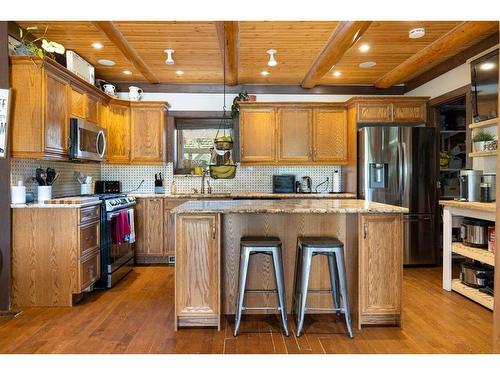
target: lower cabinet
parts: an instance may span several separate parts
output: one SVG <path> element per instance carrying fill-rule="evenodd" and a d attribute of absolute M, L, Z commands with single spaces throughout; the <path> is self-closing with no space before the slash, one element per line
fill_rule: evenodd
<path fill-rule="evenodd" d="M 12 303 L 14 307 L 72 306 L 81 293 L 94 284 L 100 277 L 100 238 L 99 205 L 82 208 L 20 208 L 12 210 L 13 223 L 12 238 Z"/>
<path fill-rule="evenodd" d="M 359 287 L 360 325 L 373 325 L 384 324 L 399 325 L 401 316 L 401 303 L 403 251 L 403 223 L 401 214 L 368 214 L 359 216 Z"/>
<path fill-rule="evenodd" d="M 176 215 L 176 243 L 177 247 L 175 275 L 175 328 L 185 326 L 215 326 L 220 330 L 220 286 L 221 280 L 220 271 L 220 236 L 219 229 L 220 215 L 214 214 L 204 215 Z"/>
<path fill-rule="evenodd" d="M 163 220 L 163 198 L 145 198 L 136 200 L 135 213 L 135 226 L 136 236 L 135 251 L 137 263 L 156 263 L 165 261 L 164 257 L 163 234 L 164 225 Z"/>

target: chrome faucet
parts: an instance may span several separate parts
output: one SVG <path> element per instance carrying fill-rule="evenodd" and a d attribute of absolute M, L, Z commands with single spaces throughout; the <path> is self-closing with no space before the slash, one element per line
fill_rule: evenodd
<path fill-rule="evenodd" d="M 201 185 L 200 194 L 205 194 L 205 182 L 206 176 L 208 172 L 207 168 L 206 170 L 205 168 L 202 173 Z"/>

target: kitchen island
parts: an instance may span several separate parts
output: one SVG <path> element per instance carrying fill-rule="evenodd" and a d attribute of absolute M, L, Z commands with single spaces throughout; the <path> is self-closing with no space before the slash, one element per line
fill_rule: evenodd
<path fill-rule="evenodd" d="M 353 325 L 359 328 L 363 325 L 382 324 L 400 325 L 401 321 L 401 308 L 403 233 L 402 215 L 407 212 L 406 208 L 353 199 L 309 200 L 288 200 L 189 201 L 173 209 L 176 225 L 175 327 L 214 326 L 220 329 L 220 319 L 222 314 L 234 314 L 238 278 L 239 244 L 241 236 L 254 235 L 277 236 L 282 240 L 287 310 L 291 312 L 297 236 L 334 236 L 344 243 L 348 289 Z M 274 276 L 269 258 L 258 254 L 251 260 L 248 278 L 248 289 L 274 289 Z M 310 289 L 330 289 L 329 278 L 325 257 L 315 257 L 312 265 Z M 246 299 L 246 306 L 262 306 L 271 308 L 275 306 L 275 295 L 255 294 Z M 332 300 L 330 294 L 315 294 L 308 297 L 308 307 L 332 307 Z"/>

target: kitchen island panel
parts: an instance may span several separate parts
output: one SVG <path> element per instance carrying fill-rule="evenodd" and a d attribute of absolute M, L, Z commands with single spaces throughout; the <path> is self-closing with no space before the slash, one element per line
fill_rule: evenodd
<path fill-rule="evenodd" d="M 357 227 L 357 215 L 333 214 L 308 214 L 304 215 L 286 214 L 228 214 L 222 216 L 222 226 L 223 230 L 222 243 L 222 314 L 234 314 L 238 283 L 240 238 L 249 235 L 277 236 L 282 240 L 283 262 L 286 296 L 287 312 L 291 314 L 292 306 L 296 256 L 297 252 L 296 245 L 298 236 L 335 236 L 344 243 L 345 249 L 348 288 L 349 298 L 351 302 L 351 311 L 355 327 L 357 323 L 358 268 L 357 231 L 348 229 Z M 275 289 L 275 284 L 273 267 L 271 257 L 261 254 L 251 256 L 247 285 L 247 289 Z M 314 290 L 320 289 L 325 290 L 331 289 L 326 256 L 314 256 L 313 261 L 309 289 Z M 269 307 L 274 309 L 277 305 L 276 294 L 265 294 L 247 293 L 245 305 L 251 307 Z M 308 307 L 333 308 L 333 300 L 330 293 L 323 294 L 309 294 L 308 299 Z M 254 313 L 270 313 L 266 309 Z"/>

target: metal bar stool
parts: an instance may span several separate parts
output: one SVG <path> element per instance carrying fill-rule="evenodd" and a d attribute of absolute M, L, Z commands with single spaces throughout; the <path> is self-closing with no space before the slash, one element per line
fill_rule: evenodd
<path fill-rule="evenodd" d="M 289 336 L 286 308 L 282 256 L 281 240 L 276 237 L 242 237 L 240 243 L 239 285 L 236 306 L 236 316 L 235 321 L 234 336 L 237 336 L 241 322 L 242 312 L 245 310 L 256 310 L 269 309 L 266 307 L 244 307 L 245 292 L 270 293 L 277 293 L 279 306 L 277 309 L 281 312 L 282 325 L 286 336 Z M 272 256 L 274 270 L 276 289 L 270 290 L 247 290 L 246 286 L 249 262 L 250 255 L 263 254 Z"/>
<path fill-rule="evenodd" d="M 297 254 L 294 295 L 293 308 L 297 318 L 297 336 L 301 336 L 303 329 L 305 312 L 309 310 L 335 311 L 337 314 L 344 313 L 348 333 L 349 337 L 353 337 L 349 305 L 347 291 L 346 275 L 344 257 L 344 244 L 335 237 L 299 237 L 297 243 Z M 324 255 L 328 257 L 328 265 L 331 285 L 332 289 L 327 291 L 322 290 L 316 291 L 312 291 L 308 290 L 309 281 L 312 257 L 318 255 Z M 332 294 L 334 308 L 323 308 L 308 309 L 306 304 L 308 293 L 325 293 L 325 291 Z M 339 290 L 342 297 L 342 303 L 343 307 L 340 306 Z"/>

